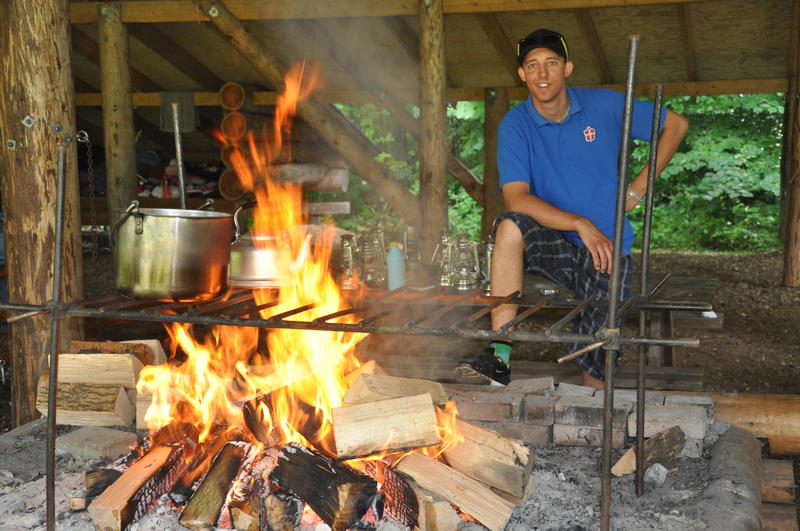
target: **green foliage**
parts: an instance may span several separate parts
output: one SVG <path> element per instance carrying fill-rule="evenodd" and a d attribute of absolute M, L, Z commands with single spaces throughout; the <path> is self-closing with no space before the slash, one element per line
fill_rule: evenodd
<path fill-rule="evenodd" d="M 681 147 L 657 182 L 651 247 L 655 249 L 739 251 L 778 249 L 780 163 L 784 94 L 757 94 L 666 98 L 665 105 L 690 120 L 690 129 Z M 381 151 L 379 158 L 415 194 L 419 193 L 417 142 L 398 127 L 386 111 L 372 105 L 340 105 L 341 109 Z M 484 111 L 482 102 L 461 102 L 448 106 L 447 114 L 450 148 L 479 179 L 483 178 L 483 133 Z M 382 199 L 364 180 L 354 176 L 347 194 L 316 194 L 316 200 L 351 200 L 353 215 L 336 219 L 339 226 L 363 232 L 379 221 L 383 222 L 390 237 L 397 238 L 403 228 Z M 481 210 L 458 183 L 450 178 L 448 195 L 450 231 L 456 234 L 467 233 L 474 239 L 479 238 Z M 638 171 L 647 162 L 649 143 L 637 143 L 632 155 L 631 171 Z M 637 233 L 636 245 L 640 245 L 643 207 L 629 214 Z M 418 107 L 408 106 L 409 111 L 418 116 Z"/>

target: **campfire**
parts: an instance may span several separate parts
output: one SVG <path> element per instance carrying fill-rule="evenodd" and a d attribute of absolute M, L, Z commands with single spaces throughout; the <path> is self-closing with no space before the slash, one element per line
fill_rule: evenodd
<path fill-rule="evenodd" d="M 145 417 L 151 435 L 121 463 L 126 469 L 88 508 L 97 528 L 122 529 L 141 516 L 166 493 L 182 525 L 190 528 L 287 529 L 321 521 L 336 530 L 377 524 L 382 518 L 391 518 L 404 527 L 418 527 L 435 500 L 446 499 L 464 519 L 474 519 L 492 529 L 502 529 L 529 487 L 532 459 L 526 446 L 457 419 L 457 411 L 439 383 L 388 376 L 373 362 L 362 364 L 355 355 L 355 346 L 366 334 L 280 329 L 270 330 L 263 342 L 257 328 L 219 326 L 202 335 L 188 324 L 172 324 L 168 329 L 174 349 L 172 363 L 144 367 L 136 389 L 153 397 Z M 300 187 L 271 177 L 270 165 L 286 151 L 296 105 L 311 94 L 320 79 L 315 69 L 301 63 L 289 70 L 272 129 L 250 137 L 245 149 L 235 150 L 230 157 L 243 187 L 255 196 L 252 231 L 257 245 L 274 244 L 278 282 L 275 288 L 253 290 L 259 318 L 286 317 L 288 311 L 307 321 L 348 309 L 330 269 L 334 228 L 322 229 L 310 246 Z M 337 322 L 356 322 L 354 314 L 343 311 Z"/>

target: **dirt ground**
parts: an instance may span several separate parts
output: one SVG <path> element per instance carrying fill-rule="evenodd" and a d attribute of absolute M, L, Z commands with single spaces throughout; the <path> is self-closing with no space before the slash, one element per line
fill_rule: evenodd
<path fill-rule="evenodd" d="M 681 337 L 696 337 L 700 339 L 700 348 L 677 348 L 673 354 L 675 366 L 705 368 L 705 391 L 768 393 L 800 393 L 800 288 L 788 288 L 781 285 L 783 260 L 781 252 L 756 254 L 655 253 L 651 255 L 651 271 L 653 276 L 670 272 L 675 275 L 704 275 L 718 277 L 720 282 L 714 301 L 715 311 L 723 314 L 724 326 L 722 330 L 679 329 L 676 334 Z M 87 259 L 87 297 L 98 297 L 109 293 L 110 263 L 102 259 L 92 272 L 91 261 Z M 10 430 L 10 386 L 0 384 L 0 432 Z M 561 349 L 549 347 L 543 354 L 540 350 L 534 359 L 547 360 L 561 355 Z M 0 346 L 3 357 L 8 355 L 8 334 L 0 331 Z M 622 363 L 635 363 L 635 355 L 622 358 Z"/>

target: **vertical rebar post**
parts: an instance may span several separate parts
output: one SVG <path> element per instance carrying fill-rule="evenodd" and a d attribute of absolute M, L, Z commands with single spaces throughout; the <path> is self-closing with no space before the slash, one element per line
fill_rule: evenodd
<path fill-rule="evenodd" d="M 55 228 L 55 245 L 53 261 L 53 281 L 49 362 L 47 430 L 46 477 L 46 523 L 48 531 L 53 531 L 55 527 L 55 465 L 57 388 L 58 358 L 60 327 L 62 315 L 58 309 L 61 302 L 61 287 L 64 209 L 65 194 L 66 149 L 63 144 L 58 146 L 57 159 L 57 192 Z"/>
<path fill-rule="evenodd" d="M 620 150 L 618 162 L 618 179 L 614 231 L 612 269 L 609 290 L 607 327 L 614 330 L 617 326 L 617 313 L 621 288 L 621 255 L 625 215 L 626 193 L 629 169 L 630 141 L 631 137 L 634 84 L 639 35 L 629 35 L 630 42 L 629 59 Z M 601 516 L 600 527 L 602 531 L 610 531 L 611 479 L 611 468 L 613 432 L 613 396 L 615 363 L 619 346 L 618 341 L 612 341 L 606 348 L 605 363 L 604 422 L 602 452 L 602 473 Z"/>
<path fill-rule="evenodd" d="M 648 287 L 649 257 L 655 182 L 657 171 L 658 135 L 660 130 L 663 93 L 663 84 L 657 84 L 655 98 L 652 123 L 650 149 L 648 167 L 647 187 L 643 231 L 640 282 L 640 295 L 648 295 Z M 636 494 L 641 497 L 644 493 L 644 433 L 646 368 L 648 347 L 640 345 L 638 349 L 636 424 Z M 642 310 L 639 315 L 639 336 L 644 337 L 647 332 L 648 311 Z"/>
<path fill-rule="evenodd" d="M 185 210 L 186 206 L 185 180 L 183 163 L 182 146 L 180 130 L 180 102 L 171 102 L 174 134 L 177 167 L 178 173 L 180 208 Z M 170 184 L 166 183 L 167 187 Z"/>

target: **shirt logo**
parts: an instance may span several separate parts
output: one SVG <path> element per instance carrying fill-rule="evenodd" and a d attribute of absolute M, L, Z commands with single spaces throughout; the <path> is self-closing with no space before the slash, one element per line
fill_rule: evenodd
<path fill-rule="evenodd" d="M 595 141 L 596 137 L 596 131 L 593 127 L 589 126 L 588 126 L 583 130 L 583 134 L 586 142 L 591 142 Z"/>

